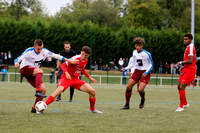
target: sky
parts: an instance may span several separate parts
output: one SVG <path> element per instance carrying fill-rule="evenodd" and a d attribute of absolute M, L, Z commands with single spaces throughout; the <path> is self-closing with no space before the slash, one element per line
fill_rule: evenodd
<path fill-rule="evenodd" d="M 43 6 L 47 9 L 49 15 L 53 15 L 60 10 L 60 7 L 65 6 L 67 4 L 71 4 L 72 2 L 72 0 L 39 0 L 41 1 Z"/>

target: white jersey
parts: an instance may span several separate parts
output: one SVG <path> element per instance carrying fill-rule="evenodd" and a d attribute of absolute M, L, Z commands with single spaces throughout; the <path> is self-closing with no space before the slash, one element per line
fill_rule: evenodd
<path fill-rule="evenodd" d="M 153 61 L 150 53 L 143 49 L 142 51 L 138 53 L 136 49 L 135 51 L 134 49 L 132 59 L 130 65 L 129 65 L 124 69 L 129 69 L 134 67 L 135 69 L 140 70 L 146 70 L 145 73 L 147 75 L 149 74 L 153 67 Z"/>
<path fill-rule="evenodd" d="M 24 67 L 25 66 L 29 66 L 37 68 L 39 68 L 41 63 L 46 59 L 46 58 L 51 57 L 61 60 L 63 60 L 64 62 L 65 59 L 66 58 L 57 54 L 53 53 L 45 48 L 44 47 L 40 53 L 36 53 L 36 50 L 35 52 L 34 47 L 31 47 L 27 49 L 17 58 L 16 58 L 14 62 L 16 63 L 20 63 L 20 69 Z"/>

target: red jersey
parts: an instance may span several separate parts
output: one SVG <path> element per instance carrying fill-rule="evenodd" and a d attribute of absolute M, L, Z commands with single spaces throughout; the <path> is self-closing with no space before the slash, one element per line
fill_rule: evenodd
<path fill-rule="evenodd" d="M 77 55 L 75 56 L 74 56 L 70 59 L 75 60 L 79 60 L 79 63 L 77 64 L 72 64 L 66 61 L 67 62 L 64 62 L 61 66 L 62 71 L 63 69 L 63 74 L 67 71 L 70 75 L 72 78 L 78 78 L 82 72 L 86 77 L 89 77 L 89 75 L 85 69 L 85 67 L 88 61 L 87 59 L 83 61 L 80 59 L 81 55 Z"/>
<path fill-rule="evenodd" d="M 189 56 L 193 56 L 193 59 L 192 64 L 184 64 L 184 69 L 188 69 L 196 71 L 196 54 L 195 47 L 193 43 L 192 43 L 190 44 L 186 47 L 186 49 L 184 55 L 184 61 L 188 60 Z"/>

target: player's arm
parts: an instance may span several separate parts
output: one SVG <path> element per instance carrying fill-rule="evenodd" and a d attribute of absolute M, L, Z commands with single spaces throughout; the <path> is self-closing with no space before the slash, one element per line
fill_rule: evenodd
<path fill-rule="evenodd" d="M 63 72 L 64 73 L 65 73 L 66 78 L 69 80 L 71 80 L 71 77 L 67 70 L 68 64 L 68 62 L 65 62 L 60 65 L 62 66 L 60 66 Z"/>
<path fill-rule="evenodd" d="M 59 68 L 61 64 L 61 61 L 59 60 L 57 60 L 56 72 L 56 76 L 58 74 Z"/>
<path fill-rule="evenodd" d="M 93 82 L 91 83 L 96 83 L 97 81 L 89 75 L 85 69 L 83 69 L 82 72 L 85 76 L 86 77 L 90 80 Z"/>
<path fill-rule="evenodd" d="M 14 60 L 15 67 L 18 68 L 21 62 L 28 54 L 29 49 L 26 50 L 18 57 Z"/>
<path fill-rule="evenodd" d="M 122 68 L 122 71 L 125 71 L 130 69 L 134 67 L 133 58 L 132 56 L 129 60 L 128 66 L 124 68 Z"/>
<path fill-rule="evenodd" d="M 71 63 L 72 64 L 78 64 L 78 61 L 65 58 L 65 57 L 58 54 L 56 54 L 46 49 L 46 51 L 48 55 L 49 56 L 56 59 L 63 61 L 67 61 Z"/>
<path fill-rule="evenodd" d="M 193 60 L 193 56 L 189 56 L 188 60 L 184 61 L 181 61 L 176 64 L 179 66 L 182 64 L 192 64 Z"/>
<path fill-rule="evenodd" d="M 145 72 L 143 73 L 143 77 L 149 74 L 153 68 L 153 61 L 150 53 L 147 53 L 148 57 L 149 66 Z"/>

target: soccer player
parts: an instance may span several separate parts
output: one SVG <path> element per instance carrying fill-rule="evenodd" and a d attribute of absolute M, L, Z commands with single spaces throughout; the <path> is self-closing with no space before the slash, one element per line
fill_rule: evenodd
<path fill-rule="evenodd" d="M 75 61 L 71 61 L 62 56 L 55 54 L 44 48 L 43 47 L 44 45 L 42 40 L 39 39 L 34 41 L 34 46 L 27 49 L 19 57 L 15 59 L 15 68 L 20 67 L 20 74 L 26 78 L 27 80 L 36 90 L 35 96 L 36 96 L 35 102 L 33 106 L 31 111 L 32 113 L 36 113 L 35 105 L 38 101 L 42 101 L 46 96 L 46 88 L 42 80 L 43 72 L 41 68 L 39 68 L 41 63 L 48 57 L 52 57 L 57 59 L 62 60 L 68 61 L 72 63 L 76 63 Z"/>
<path fill-rule="evenodd" d="M 70 42 L 66 41 L 65 43 L 64 41 L 64 49 L 65 50 L 61 51 L 60 55 L 61 55 L 67 58 L 71 58 L 72 56 L 76 55 L 75 51 L 71 49 L 71 45 Z M 60 65 L 64 62 L 59 60 L 58 59 L 57 64 L 56 71 L 57 79 L 60 80 L 62 73 L 63 73 L 61 67 L 60 69 Z M 74 88 L 70 87 L 70 97 L 69 101 L 72 102 L 73 97 L 74 93 Z M 56 101 L 60 101 L 61 99 L 61 94 L 57 97 Z"/>
<path fill-rule="evenodd" d="M 186 49 L 184 55 L 183 61 L 178 62 L 177 65 L 178 67 L 182 66 L 181 71 L 181 75 L 180 73 L 178 88 L 180 99 L 180 104 L 178 108 L 177 107 L 176 112 L 180 112 L 184 110 L 184 108 L 189 107 L 189 104 L 187 103 L 185 91 L 186 86 L 188 85 L 195 80 L 196 68 L 196 56 L 195 47 L 193 43 L 192 42 L 193 38 L 192 34 L 185 34 L 184 37 L 184 44 L 186 47 Z"/>
<path fill-rule="evenodd" d="M 68 62 L 64 62 L 61 66 L 61 68 L 63 71 L 63 73 L 60 80 L 59 81 L 58 87 L 48 98 L 45 103 L 48 105 L 53 102 L 58 95 L 65 91 L 68 87 L 72 87 L 89 94 L 90 110 L 93 113 L 104 113 L 95 109 L 96 96 L 96 92 L 89 84 L 78 78 L 82 72 L 90 81 L 91 79 L 92 83 L 95 83 L 97 81 L 91 77 L 84 68 L 85 68 L 86 65 L 88 61 L 88 58 L 91 52 L 91 49 L 87 46 L 83 46 L 80 55 L 77 55 L 71 58 L 73 60 L 78 60 L 79 62 L 79 63 L 75 65 Z"/>
<path fill-rule="evenodd" d="M 143 47 L 145 43 L 144 39 L 140 37 L 136 37 L 135 39 L 134 37 L 133 43 L 135 46 L 136 50 L 133 51 L 133 57 L 131 61 L 133 62 L 125 68 L 122 68 L 122 71 L 129 69 L 132 67 L 134 67 L 135 69 L 128 82 L 125 95 L 126 101 L 125 105 L 120 109 L 129 109 L 130 107 L 129 105 L 131 96 L 132 94 L 132 89 L 134 85 L 138 83 L 138 93 L 140 94 L 141 100 L 139 107 L 140 109 L 144 108 L 145 98 L 145 92 L 144 90 L 150 79 L 151 71 L 153 67 L 153 61 L 150 53 L 143 49 Z M 132 66 L 131 65 L 132 63 Z"/>

